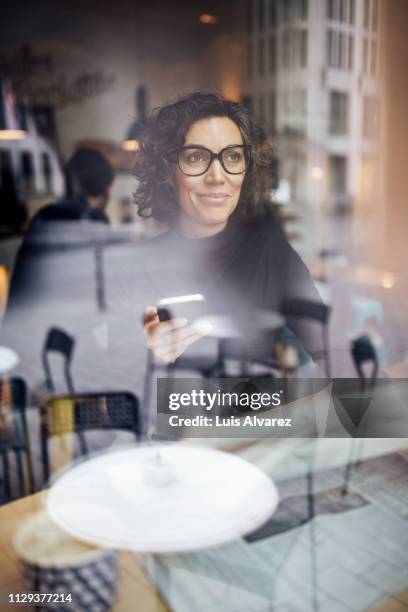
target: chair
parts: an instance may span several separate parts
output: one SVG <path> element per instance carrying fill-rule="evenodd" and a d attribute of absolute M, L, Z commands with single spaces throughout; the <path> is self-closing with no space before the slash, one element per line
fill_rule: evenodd
<path fill-rule="evenodd" d="M 357 338 L 351 343 L 351 352 L 354 364 L 360 380 L 360 388 L 362 392 L 374 387 L 377 379 L 379 364 L 377 353 L 369 336 L 364 335 Z M 342 494 L 348 495 L 353 470 L 360 466 L 364 442 L 364 438 L 359 439 L 353 437 L 351 443 L 349 458 L 345 467 L 345 473 Z M 363 366 L 367 362 L 372 362 L 373 366 L 370 378 L 366 377 Z"/>
<path fill-rule="evenodd" d="M 88 455 L 88 450 L 84 432 L 91 430 L 126 430 L 132 432 L 138 440 L 141 435 L 139 409 L 139 402 L 136 396 L 129 392 L 98 392 L 55 396 L 44 404 L 41 409 L 41 450 L 45 482 L 50 479 L 49 438 L 69 433 L 75 433 L 78 437 L 81 455 Z"/>
<path fill-rule="evenodd" d="M 74 387 L 71 372 L 71 362 L 75 344 L 75 339 L 60 328 L 53 327 L 48 330 L 45 342 L 42 351 L 42 360 L 45 373 L 45 384 L 48 391 L 55 392 L 55 385 L 53 380 L 48 356 L 50 352 L 56 352 L 61 354 L 64 359 L 64 374 L 67 387 L 69 393 L 74 393 Z"/>
<path fill-rule="evenodd" d="M 27 396 L 27 388 L 24 380 L 16 377 L 0 379 L 0 452 L 2 463 L 4 491 L 6 499 L 12 499 L 12 480 L 10 470 L 10 453 L 14 454 L 16 463 L 20 497 L 34 491 L 34 482 L 26 414 Z M 26 461 L 27 471 L 27 482 L 24 473 L 24 460 Z"/>
<path fill-rule="evenodd" d="M 363 335 L 353 341 L 351 347 L 351 352 L 354 364 L 360 380 L 362 388 L 366 387 L 367 379 L 365 375 L 363 367 L 364 363 L 372 361 L 373 367 L 370 379 L 371 386 L 374 386 L 377 376 L 379 367 L 379 363 L 377 354 L 373 344 L 369 336 Z"/>
<path fill-rule="evenodd" d="M 300 319 L 319 323 L 321 327 L 323 347 L 323 354 L 325 363 L 326 375 L 331 379 L 331 368 L 328 331 L 328 324 L 331 312 L 331 307 L 321 302 L 317 302 L 303 299 L 291 299 L 283 304 L 282 313 L 286 318 L 290 325 L 291 320 L 295 322 Z"/>

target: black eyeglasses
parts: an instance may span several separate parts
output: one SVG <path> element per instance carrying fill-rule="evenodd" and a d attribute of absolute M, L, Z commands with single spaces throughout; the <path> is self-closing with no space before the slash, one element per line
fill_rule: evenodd
<path fill-rule="evenodd" d="M 237 175 L 245 172 L 249 166 L 251 159 L 251 145 L 235 145 L 227 146 L 218 153 L 214 153 L 210 150 L 201 146 L 188 145 L 181 148 L 177 153 L 177 160 L 178 166 L 183 174 L 190 176 L 199 176 L 204 174 L 208 171 L 214 159 L 218 160 L 225 171 L 229 174 Z"/>

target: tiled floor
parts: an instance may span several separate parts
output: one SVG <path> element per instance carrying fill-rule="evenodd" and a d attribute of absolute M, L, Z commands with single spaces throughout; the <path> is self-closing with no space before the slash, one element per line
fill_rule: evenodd
<path fill-rule="evenodd" d="M 312 520 L 287 532 L 265 537 L 250 544 L 240 541 L 207 551 L 186 555 L 166 556 L 161 559 L 162 570 L 151 574 L 167 600 L 179 612 L 210 610 L 214 612 L 259 612 L 287 610 L 293 612 L 364 612 L 405 589 L 408 584 L 408 521 L 403 517 L 407 506 L 403 500 L 398 508 L 390 509 L 388 501 L 396 498 L 398 490 L 405 494 L 408 487 L 400 487 L 394 464 L 399 463 L 400 472 L 407 469 L 408 463 L 404 454 L 395 453 L 363 462 L 355 473 L 351 483 L 351 492 L 362 494 L 364 487 L 371 483 L 386 483 L 387 494 L 372 495 L 372 499 L 359 507 L 345 509 L 341 512 L 319 514 Z M 345 473 L 342 467 L 315 475 L 317 489 L 340 482 Z M 300 504 L 299 496 L 291 497 L 290 492 L 299 490 L 300 479 L 278 483 L 279 492 L 286 504 Z M 408 603 L 395 599 L 400 609 L 408 609 Z"/>

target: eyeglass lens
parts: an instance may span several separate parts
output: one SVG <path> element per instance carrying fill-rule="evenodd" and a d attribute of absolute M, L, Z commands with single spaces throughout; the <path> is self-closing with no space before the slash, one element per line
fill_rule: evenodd
<path fill-rule="evenodd" d="M 178 158 L 180 168 L 184 173 L 192 176 L 205 173 L 211 165 L 212 155 L 209 150 L 197 148 L 190 148 L 179 151 Z M 245 172 L 247 165 L 247 157 L 244 148 L 238 147 L 230 147 L 226 148 L 221 151 L 221 162 L 226 172 L 233 174 L 239 174 Z"/>

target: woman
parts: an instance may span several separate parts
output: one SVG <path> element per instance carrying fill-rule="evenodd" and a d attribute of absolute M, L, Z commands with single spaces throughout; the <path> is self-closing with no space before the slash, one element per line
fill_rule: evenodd
<path fill-rule="evenodd" d="M 264 193 L 264 178 L 270 162 L 270 153 L 265 147 L 262 130 L 256 123 L 248 110 L 215 94 L 193 93 L 159 109 L 154 113 L 141 140 L 141 149 L 136 171 L 139 184 L 135 199 L 141 216 L 152 216 L 168 225 L 169 231 L 151 242 L 152 252 L 146 257 L 147 273 L 162 297 L 196 293 L 205 295 L 208 312 L 227 314 L 244 326 L 261 310 L 281 311 L 286 301 L 296 296 L 319 301 L 319 297 L 305 266 L 286 240 L 278 225 L 265 227 L 253 222 Z M 157 307 L 149 306 L 145 313 L 145 333 L 149 348 L 164 362 L 172 362 L 203 334 L 184 320 L 159 321 Z M 303 328 L 293 329 L 311 356 L 320 348 Z M 159 261 L 149 270 L 154 253 L 159 253 Z"/>

